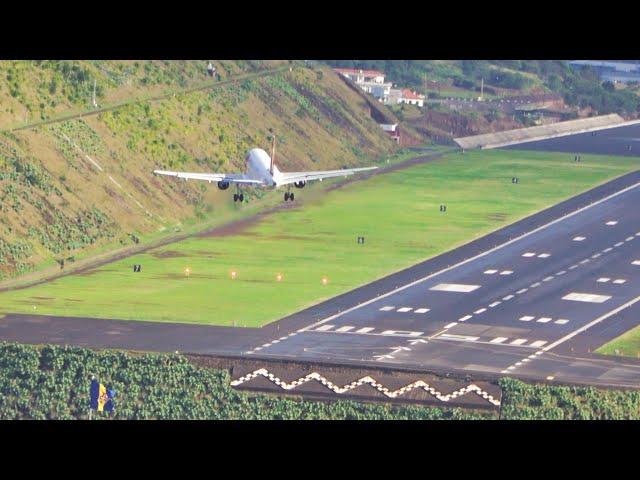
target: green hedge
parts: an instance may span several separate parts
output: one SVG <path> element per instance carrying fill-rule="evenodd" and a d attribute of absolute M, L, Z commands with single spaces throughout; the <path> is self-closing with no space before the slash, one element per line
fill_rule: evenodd
<path fill-rule="evenodd" d="M 231 388 L 228 371 L 196 367 L 183 356 L 154 354 L 136 355 L 109 351 L 97 352 L 83 348 L 50 346 L 38 347 L 0 342 L 0 419 L 83 419 L 87 417 L 90 376 L 95 375 L 100 381 L 117 390 L 115 415 L 98 414 L 93 418 L 138 419 L 417 419 L 490 419 L 499 416 L 493 412 L 476 412 L 462 410 L 360 403 L 352 401 L 319 402 L 239 392 Z M 640 419 L 640 392 L 596 389 L 592 387 L 576 387 L 527 384 L 516 379 L 504 378 L 499 382 L 503 392 L 501 419 Z"/>
<path fill-rule="evenodd" d="M 39 348 L 33 346 L 4 343 L 0 343 L 0 419 L 77 419 L 86 418 L 88 411 L 90 375 L 95 375 L 100 381 L 117 390 L 115 418 L 120 419 L 472 419 L 494 414 L 466 412 L 459 409 L 446 409 L 359 403 L 350 401 L 316 402 L 262 395 L 251 395 L 233 390 L 229 385 L 230 379 L 227 371 L 195 367 L 182 356 L 153 354 L 133 355 L 120 352 L 96 352 L 82 348 L 50 346 Z M 104 414 L 98 414 L 93 418 L 109 418 Z"/>

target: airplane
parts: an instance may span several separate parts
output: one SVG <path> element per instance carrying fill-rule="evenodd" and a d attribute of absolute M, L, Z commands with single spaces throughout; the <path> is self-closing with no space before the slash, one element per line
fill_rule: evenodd
<path fill-rule="evenodd" d="M 248 153 L 245 160 L 247 171 L 243 174 L 205 173 L 173 172 L 175 171 L 154 170 L 154 174 L 178 177 L 186 180 L 191 179 L 206 181 L 210 183 L 215 182 L 220 190 L 227 190 L 233 182 L 236 186 L 238 191 L 234 195 L 234 202 L 244 202 L 244 196 L 240 189 L 244 185 L 273 189 L 285 186 L 289 187 L 284 194 L 284 201 L 294 201 L 295 197 L 294 193 L 290 191 L 292 185 L 299 189 L 304 188 L 308 181 L 317 180 L 321 181 L 326 178 L 349 176 L 359 172 L 377 169 L 378 167 L 369 167 L 322 171 L 296 172 L 280 172 L 275 165 L 275 136 L 273 139 L 271 156 L 262 149 L 258 148 L 251 149 Z"/>

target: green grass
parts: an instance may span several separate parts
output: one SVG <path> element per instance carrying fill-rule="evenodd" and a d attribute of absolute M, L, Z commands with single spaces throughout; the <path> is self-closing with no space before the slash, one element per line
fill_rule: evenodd
<path fill-rule="evenodd" d="M 628 331 L 597 349 L 596 352 L 601 354 L 610 355 L 631 357 L 640 358 L 640 325 Z"/>
<path fill-rule="evenodd" d="M 639 159 L 583 155 L 582 163 L 573 163 L 571 154 L 509 151 L 477 151 L 464 154 L 451 154 L 438 161 L 379 176 L 319 196 L 316 190 L 295 191 L 304 204 L 267 217 L 239 234 L 213 238 L 193 238 L 101 267 L 87 275 L 73 275 L 39 286 L 0 294 L 1 313 L 13 312 L 186 322 L 223 325 L 259 326 L 450 249 L 610 179 L 637 168 Z M 143 272 L 133 274 L 132 267 L 136 263 L 142 264 Z M 358 245 L 355 238 L 360 235 L 366 236 L 366 245 Z M 438 207 L 444 202 L 448 213 L 441 214 Z M 510 182 L 514 174 L 521 180 L 516 186 Z M 235 280 L 230 278 L 230 271 L 238 272 Z M 284 275 L 281 282 L 275 281 L 278 274 Z M 322 277 L 328 278 L 328 284 L 322 285 Z M 187 266 L 192 274 L 185 276 Z"/>

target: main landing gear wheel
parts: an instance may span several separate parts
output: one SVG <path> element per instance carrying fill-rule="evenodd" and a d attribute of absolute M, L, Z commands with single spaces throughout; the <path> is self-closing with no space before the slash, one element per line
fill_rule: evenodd
<path fill-rule="evenodd" d="M 292 193 L 286 192 L 284 195 L 284 200 L 285 202 L 291 200 L 289 201 L 294 201 L 295 195 L 294 197 L 294 193 Z"/>
<path fill-rule="evenodd" d="M 234 194 L 234 202 L 243 202 L 244 200 L 244 196 L 241 192 L 241 194 Z"/>

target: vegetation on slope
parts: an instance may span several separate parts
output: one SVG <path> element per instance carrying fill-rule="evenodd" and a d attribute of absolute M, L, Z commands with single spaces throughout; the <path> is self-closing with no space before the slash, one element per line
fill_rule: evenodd
<path fill-rule="evenodd" d="M 158 101 L 139 101 L 85 118 L 56 123 L 27 130 L 0 133 L 0 195 L 3 214 L 0 218 L 0 279 L 102 249 L 132 245 L 131 238 L 148 238 L 166 233 L 187 223 L 215 219 L 234 212 L 227 197 L 214 187 L 196 182 L 182 183 L 152 176 L 154 168 L 171 168 L 198 171 L 243 171 L 245 151 L 252 147 L 267 147 L 272 134 L 279 139 L 278 162 L 283 170 L 336 168 L 367 163 L 395 149 L 395 145 L 370 117 L 362 99 L 335 76 L 319 70 L 303 68 L 235 82 Z M 205 61 L 1 61 L 0 66 L 0 128 L 77 109 L 90 109 L 95 81 L 97 104 L 198 84 L 207 79 Z M 259 72 L 287 62 L 214 61 L 220 78 L 231 78 L 238 73 Z"/>
<path fill-rule="evenodd" d="M 485 80 L 486 92 L 491 92 L 493 87 L 518 91 L 525 93 L 533 89 L 540 89 L 560 93 L 568 105 L 591 109 L 598 114 L 618 113 L 623 114 L 640 114 L 640 98 L 630 89 L 617 90 L 611 82 L 601 82 L 597 73 L 590 66 L 574 70 L 566 62 L 558 60 L 469 60 L 448 61 L 414 60 L 397 61 L 375 60 L 330 60 L 326 63 L 334 66 L 383 70 L 392 82 L 419 89 L 424 85 L 425 78 L 430 81 L 449 82 L 454 86 L 468 90 L 479 91 L 481 79 Z"/>

